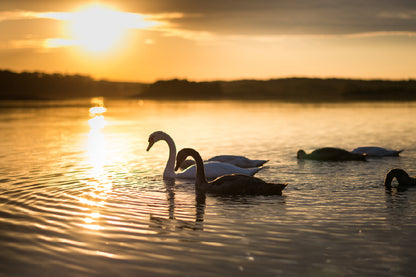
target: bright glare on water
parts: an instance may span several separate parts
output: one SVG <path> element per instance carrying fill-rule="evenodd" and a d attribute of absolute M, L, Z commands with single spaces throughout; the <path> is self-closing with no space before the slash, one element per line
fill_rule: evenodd
<path fill-rule="evenodd" d="M 199 102 L 107 101 L 99 98 L 91 101 L 45 102 L 1 102 L 0 110 L 0 275 L 5 276 L 416 276 L 416 189 L 386 191 L 383 186 L 384 175 L 392 168 L 403 168 L 411 175 L 416 175 L 416 103 L 293 104 L 274 102 L 243 102 L 223 101 Z M 146 153 L 148 135 L 157 130 L 165 131 L 174 138 L 178 150 L 184 147 L 194 147 L 205 159 L 220 154 L 235 154 L 269 161 L 256 176 L 271 182 L 285 182 L 289 184 L 281 196 L 195 197 L 193 181 L 165 182 L 162 175 L 168 156 L 168 146 L 163 140 L 158 142 Z M 371 158 L 366 162 L 332 162 L 298 161 L 295 154 L 299 148 L 308 152 L 327 145 L 351 150 L 360 146 L 378 146 L 394 149 L 406 149 L 399 157 Z"/>

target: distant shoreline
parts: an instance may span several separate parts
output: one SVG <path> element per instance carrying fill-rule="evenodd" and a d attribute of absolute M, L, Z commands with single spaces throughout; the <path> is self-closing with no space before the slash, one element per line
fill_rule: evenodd
<path fill-rule="evenodd" d="M 158 81 L 152 83 L 118 82 L 99 80 L 95 80 L 88 76 L 76 75 L 49 74 L 37 72 L 28 72 L 18 73 L 7 70 L 0 70 L 0 100 L 67 100 L 81 98 L 101 97 L 117 99 L 185 100 L 272 100 L 290 102 L 332 102 L 383 101 L 387 102 L 416 101 L 416 81 L 411 79 L 395 81 L 389 80 L 368 80 L 332 78 L 327 79 L 313 78 L 287 78 L 263 80 L 247 80 L 196 82 L 177 79 Z"/>

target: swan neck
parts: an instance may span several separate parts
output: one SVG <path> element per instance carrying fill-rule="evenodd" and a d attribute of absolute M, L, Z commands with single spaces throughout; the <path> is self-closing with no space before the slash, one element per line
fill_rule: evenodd
<path fill-rule="evenodd" d="M 196 186 L 201 186 L 207 183 L 207 182 L 204 165 L 201 157 L 198 153 L 194 152 L 196 153 L 191 153 L 191 156 L 194 158 L 196 166 L 196 180 L 195 182 Z"/>
<path fill-rule="evenodd" d="M 391 175 L 391 172 L 387 174 L 384 182 L 384 186 L 387 188 L 391 188 L 391 184 L 394 177 L 392 173 Z"/>
<path fill-rule="evenodd" d="M 166 165 L 163 176 L 165 178 L 175 178 L 176 176 L 174 169 L 175 165 L 176 152 L 176 148 L 175 144 L 173 140 L 170 136 L 166 135 L 164 138 L 164 139 L 167 143 L 169 147 L 169 157 L 167 162 Z"/>

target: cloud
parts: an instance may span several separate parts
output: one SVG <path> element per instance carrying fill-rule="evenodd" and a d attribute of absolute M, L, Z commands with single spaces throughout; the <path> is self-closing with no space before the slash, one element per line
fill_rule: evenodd
<path fill-rule="evenodd" d="M 346 37 L 355 38 L 377 36 L 414 36 L 416 24 L 416 1 L 410 0 L 314 0 L 285 0 L 281 1 L 261 0 L 241 0 L 237 1 L 227 0 L 159 0 L 151 1 L 139 0 L 135 1 L 119 0 L 116 5 L 125 11 L 119 13 L 124 15 L 126 28 L 137 29 L 145 29 L 157 31 L 167 36 L 173 36 L 198 41 L 213 41 L 217 39 L 248 38 L 268 38 L 273 39 L 279 37 Z M 70 20 L 72 12 L 68 12 L 68 7 L 75 8 L 84 1 L 39 1 L 16 0 L 0 4 L 0 23 L 7 21 L 32 20 L 43 18 L 52 18 L 56 20 Z M 116 3 L 113 1 L 100 1 L 101 3 Z M 57 45 L 50 42 L 41 45 Z M 26 11 L 17 11 L 26 6 Z M 47 39 L 63 39 L 52 37 Z"/>
<path fill-rule="evenodd" d="M 304 1 L 294 0 L 293 2 L 271 1 L 253 1 L 249 5 L 245 0 L 234 9 L 227 7 L 223 10 L 200 10 L 196 9 L 188 12 L 201 14 L 201 17 L 187 17 L 187 12 L 184 17 L 175 21 L 179 28 L 193 30 L 203 30 L 208 32 L 226 34 L 267 35 L 307 35 L 311 34 L 320 35 L 341 35 L 373 32 L 396 31 L 414 31 L 416 24 L 415 16 L 416 4 L 400 5 L 401 1 L 359 1 Z"/>
<path fill-rule="evenodd" d="M 30 19 L 37 18 L 37 15 L 38 13 L 26 11 L 2 11 L 4 12 L 0 12 L 0 22 L 7 21 L 22 20 L 26 19 Z"/>
<path fill-rule="evenodd" d="M 22 49 L 27 48 L 52 48 L 79 45 L 87 41 L 91 45 L 95 39 L 97 44 L 104 45 L 105 40 L 109 40 L 113 37 L 119 36 L 124 30 L 133 29 L 148 30 L 160 27 L 157 31 L 170 32 L 168 20 L 182 17 L 180 13 L 149 15 L 144 15 L 136 13 L 131 13 L 108 9 L 103 6 L 96 5 L 76 12 L 44 12 L 22 11 L 6 11 L 0 12 L 0 24 L 8 30 L 0 35 L 0 48 Z M 51 36 L 51 32 L 47 32 L 51 25 L 59 26 L 60 22 L 69 22 L 70 29 L 77 38 L 71 37 L 71 32 L 61 33 L 57 36 Z M 34 28 L 35 25 L 41 28 Z M 45 27 L 48 21 L 48 27 Z"/>

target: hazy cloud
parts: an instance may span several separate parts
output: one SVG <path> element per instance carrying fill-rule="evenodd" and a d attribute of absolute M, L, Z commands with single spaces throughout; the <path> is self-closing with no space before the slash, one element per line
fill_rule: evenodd
<path fill-rule="evenodd" d="M 174 25 L 181 29 L 226 34 L 268 35 L 289 34 L 332 34 L 336 35 L 377 32 L 414 32 L 416 25 L 416 1 L 400 0 L 395 1 L 387 0 L 368 0 L 364 1 L 354 0 L 287 0 L 283 1 L 267 0 L 241 0 L 237 1 L 229 0 L 213 0 L 209 1 L 197 0 L 154 0 L 151 5 L 142 5 L 147 9 L 142 12 L 161 13 L 179 12 L 185 15 L 181 18 L 171 20 Z M 145 1 L 136 1 L 136 6 L 129 6 L 138 10 Z"/>
<path fill-rule="evenodd" d="M 164 31 L 169 31 L 169 35 L 182 35 L 191 39 L 192 34 L 215 35 L 254 35 L 258 36 L 271 35 L 340 35 L 379 34 L 388 33 L 392 34 L 413 33 L 416 29 L 416 1 L 402 0 L 331 0 L 285 0 L 281 1 L 269 0 L 209 0 L 156 0 L 152 1 L 142 0 L 133 1 L 129 0 L 108 0 L 99 2 L 120 7 L 124 12 L 146 14 L 162 20 L 165 24 Z M 78 5 L 85 4 L 85 1 L 65 1 L 46 0 L 40 1 L 17 0 L 13 1 L 0 1 L 0 10 L 7 11 L 0 14 L 0 21 L 6 17 L 18 16 L 14 11 L 21 9 L 28 11 L 26 16 L 31 16 L 31 12 L 42 11 L 63 12 L 70 7 L 74 8 Z"/>

